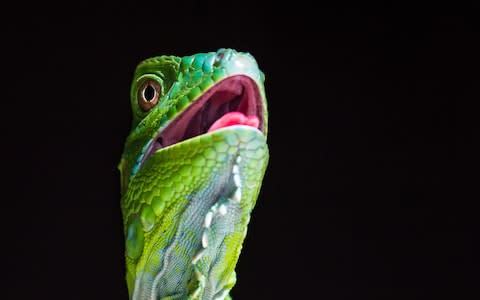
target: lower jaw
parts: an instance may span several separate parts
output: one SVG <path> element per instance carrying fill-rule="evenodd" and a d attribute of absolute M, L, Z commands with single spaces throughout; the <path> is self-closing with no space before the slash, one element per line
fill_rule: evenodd
<path fill-rule="evenodd" d="M 233 140 L 237 140 L 236 144 L 243 144 L 248 143 L 252 139 L 259 139 L 265 141 L 265 137 L 263 132 L 256 128 L 251 126 L 245 125 L 233 125 L 210 131 L 205 133 L 170 145 L 155 149 L 151 155 L 161 152 L 168 149 L 172 149 L 182 148 L 191 143 L 214 143 L 222 140 L 222 135 L 226 135 L 229 140 L 232 140 L 232 145 L 234 144 Z"/>
<path fill-rule="evenodd" d="M 173 239 L 163 251 L 151 254 L 153 249 L 145 249 L 150 257 L 157 255 L 158 261 L 167 262 L 154 273 L 146 272 L 137 275 L 134 291 L 134 299 L 157 299 L 145 296 L 147 294 L 162 297 L 180 292 L 171 287 L 183 286 L 181 293 L 196 292 L 186 290 L 189 282 L 194 279 L 197 283 L 197 289 L 201 287 L 213 293 L 224 293 L 225 290 L 206 289 L 207 285 L 225 287 L 230 277 L 212 278 L 208 274 L 231 274 L 234 268 L 234 264 L 229 272 L 220 272 L 221 267 L 228 264 L 219 263 L 226 258 L 236 262 L 239 252 L 237 248 L 241 246 L 245 235 L 250 213 L 254 205 L 268 160 L 268 151 L 263 133 L 253 128 L 245 126 L 233 126 L 215 131 L 163 149 L 153 154 L 144 168 L 150 172 L 162 172 L 161 166 L 176 160 L 183 162 L 189 161 L 191 165 L 203 163 L 213 176 L 206 179 L 204 186 L 200 184 L 184 196 L 188 198 L 188 203 L 179 217 L 176 235 L 179 239 Z M 183 277 L 175 277 L 176 269 L 167 264 L 168 249 L 185 250 L 181 266 Z M 194 231 L 194 240 L 182 239 L 178 234 L 188 231 Z M 146 259 L 144 267 L 151 263 Z M 142 170 L 137 176 L 142 176 Z"/>

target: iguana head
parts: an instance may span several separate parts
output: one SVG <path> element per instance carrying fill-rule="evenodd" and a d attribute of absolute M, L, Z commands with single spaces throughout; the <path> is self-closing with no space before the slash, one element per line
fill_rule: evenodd
<path fill-rule="evenodd" d="M 119 167 L 121 174 L 122 204 L 126 242 L 127 281 L 131 299 L 223 299 L 235 283 L 234 269 L 239 256 L 251 213 L 256 201 L 268 159 L 266 140 L 267 126 L 267 107 L 263 83 L 264 77 L 252 56 L 229 49 L 221 49 L 216 52 L 198 54 L 184 57 L 162 56 L 148 59 L 139 64 L 135 72 L 131 90 L 131 101 L 133 116 L 132 126 Z"/>

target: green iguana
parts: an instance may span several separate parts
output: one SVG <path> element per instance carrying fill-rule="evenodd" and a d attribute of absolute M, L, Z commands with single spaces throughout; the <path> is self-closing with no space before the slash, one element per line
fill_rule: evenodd
<path fill-rule="evenodd" d="M 142 62 L 136 68 L 131 89 L 132 125 L 119 166 L 121 176 L 122 210 L 124 223 L 127 281 L 130 299 L 140 300 L 151 299 L 230 299 L 229 292 L 236 282 L 235 267 L 240 254 L 252 210 L 256 202 L 268 160 L 268 150 L 266 142 L 267 126 L 267 107 L 264 88 L 264 77 L 252 55 L 229 49 L 221 49 L 216 52 L 202 53 L 184 57 L 168 56 L 153 57 Z"/>

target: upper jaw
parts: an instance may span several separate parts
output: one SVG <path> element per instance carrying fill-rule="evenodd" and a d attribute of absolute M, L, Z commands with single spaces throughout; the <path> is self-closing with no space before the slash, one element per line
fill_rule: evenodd
<path fill-rule="evenodd" d="M 186 109 L 177 116 L 166 127 L 161 129 L 154 140 L 154 151 L 180 142 L 201 134 L 205 134 L 213 123 L 226 113 L 235 111 L 240 112 L 247 116 L 255 116 L 259 121 L 257 128 L 266 135 L 266 117 L 264 103 L 265 101 L 263 91 L 264 76 L 258 67 L 257 63 L 253 56 L 248 53 L 238 52 L 232 49 L 219 49 L 214 55 L 214 60 L 209 60 L 212 64 L 220 67 L 225 73 L 225 78 L 218 82 L 197 99 Z"/>

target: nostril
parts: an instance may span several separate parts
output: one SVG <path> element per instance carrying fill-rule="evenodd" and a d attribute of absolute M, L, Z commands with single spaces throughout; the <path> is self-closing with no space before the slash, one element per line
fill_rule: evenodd
<path fill-rule="evenodd" d="M 217 54 L 213 64 L 214 67 L 216 67 L 220 66 L 225 56 L 226 55 L 222 52 Z"/>
<path fill-rule="evenodd" d="M 234 50 L 230 49 L 221 49 L 217 51 L 217 52 L 215 60 L 213 64 L 216 67 L 220 66 L 223 63 L 230 60 L 231 57 L 234 52 Z"/>

